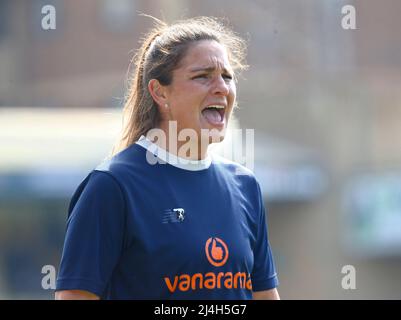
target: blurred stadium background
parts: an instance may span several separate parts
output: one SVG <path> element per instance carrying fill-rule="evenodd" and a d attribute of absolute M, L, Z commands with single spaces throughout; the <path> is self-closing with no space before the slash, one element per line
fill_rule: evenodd
<path fill-rule="evenodd" d="M 255 129 L 255 172 L 261 182 L 268 211 L 270 239 L 275 255 L 281 284 L 279 290 L 283 299 L 401 299 L 401 35 L 401 2 L 394 0 L 377 1 L 373 0 L 322 1 L 318 0 L 185 1 L 102 0 L 69 1 L 65 0 L 0 0 L 0 299 L 53 299 L 53 291 L 41 289 L 42 267 L 50 264 L 58 268 L 69 199 L 80 180 L 107 155 L 120 128 L 127 66 L 141 35 L 151 24 L 151 20 L 137 15 L 141 12 L 171 21 L 179 18 L 203 15 L 227 17 L 236 31 L 249 40 L 248 69 L 240 80 L 238 93 L 240 108 L 237 112 L 240 127 Z M 341 7 L 347 4 L 356 6 L 357 30 L 344 30 L 341 26 Z M 56 30 L 41 30 L 41 8 L 49 3 L 56 8 Z M 353 265 L 356 270 L 356 290 L 344 290 L 341 286 L 343 265 Z"/>

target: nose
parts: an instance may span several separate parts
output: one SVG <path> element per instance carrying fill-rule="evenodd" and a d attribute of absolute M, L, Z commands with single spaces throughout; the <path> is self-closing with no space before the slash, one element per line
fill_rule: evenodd
<path fill-rule="evenodd" d="M 224 76 L 220 75 L 216 77 L 213 83 L 213 87 L 212 90 L 213 94 L 218 95 L 226 96 L 229 94 L 230 90 L 229 84 L 226 81 L 223 77 Z"/>

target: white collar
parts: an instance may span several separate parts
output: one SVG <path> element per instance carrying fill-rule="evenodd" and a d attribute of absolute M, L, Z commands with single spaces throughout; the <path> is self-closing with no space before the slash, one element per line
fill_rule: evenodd
<path fill-rule="evenodd" d="M 163 161 L 171 165 L 184 170 L 194 171 L 198 171 L 206 169 L 210 167 L 212 160 L 209 154 L 205 159 L 199 160 L 191 160 L 179 157 L 175 155 L 160 147 L 144 136 L 142 135 L 136 143 L 150 152 Z"/>

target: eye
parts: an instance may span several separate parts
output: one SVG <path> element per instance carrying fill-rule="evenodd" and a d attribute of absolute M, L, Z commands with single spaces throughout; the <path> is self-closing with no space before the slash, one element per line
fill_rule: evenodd
<path fill-rule="evenodd" d="M 192 78 L 193 79 L 207 79 L 208 78 L 208 74 L 199 74 L 201 75 L 197 75 Z"/>
<path fill-rule="evenodd" d="M 226 80 L 233 80 L 233 76 L 229 74 L 223 74 L 223 78 Z"/>

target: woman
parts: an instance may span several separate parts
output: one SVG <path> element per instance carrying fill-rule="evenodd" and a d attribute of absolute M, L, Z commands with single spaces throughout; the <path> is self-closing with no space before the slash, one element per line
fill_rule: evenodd
<path fill-rule="evenodd" d="M 76 190 L 70 204 L 68 225 L 57 284 L 56 299 L 278 299 L 277 287 L 278 281 L 268 240 L 263 202 L 259 185 L 251 172 L 237 164 L 210 155 L 207 150 L 210 143 L 224 139 L 225 130 L 235 104 L 236 95 L 235 72 L 243 69 L 244 41 L 216 20 L 202 17 L 181 21 L 169 26 L 159 21 L 156 27 L 146 37 L 136 58 L 136 69 L 125 107 L 125 113 L 128 117 L 123 136 L 112 157 L 93 170 Z"/>

